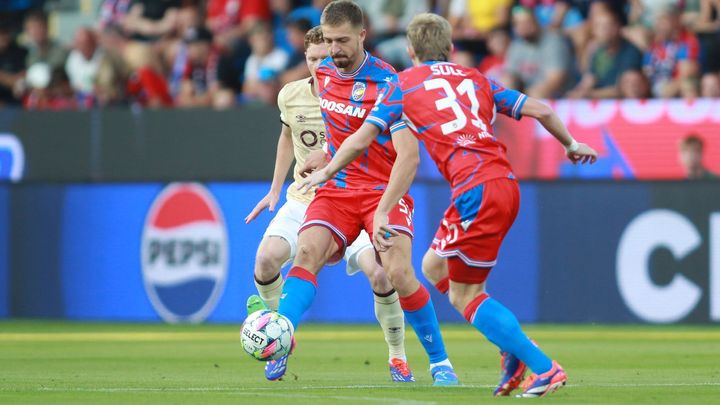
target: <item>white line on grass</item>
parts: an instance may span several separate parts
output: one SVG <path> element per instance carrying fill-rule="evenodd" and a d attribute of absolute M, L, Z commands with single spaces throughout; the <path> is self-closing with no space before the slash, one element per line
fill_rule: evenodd
<path fill-rule="evenodd" d="M 290 391 L 295 390 L 316 390 L 320 391 L 370 389 L 420 389 L 435 390 L 439 388 L 426 385 L 404 384 L 381 384 L 377 385 L 348 385 L 326 386 L 293 386 L 289 385 L 283 388 L 273 387 L 172 387 L 163 388 L 143 387 L 62 387 L 15 388 L 5 387 L 0 387 L 0 391 L 24 391 L 73 392 L 105 392 L 109 393 L 116 392 L 197 392 L 262 393 L 273 391 L 286 390 Z M 567 387 L 633 388 L 650 387 L 685 387 L 720 386 L 720 382 L 696 382 L 694 383 L 590 383 L 568 384 Z M 494 388 L 496 385 L 462 385 L 454 387 L 446 387 L 450 389 L 481 389 Z"/>

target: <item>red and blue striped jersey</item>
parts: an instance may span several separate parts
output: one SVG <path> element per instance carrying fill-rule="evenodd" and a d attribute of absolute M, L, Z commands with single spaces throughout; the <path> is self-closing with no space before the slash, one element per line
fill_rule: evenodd
<path fill-rule="evenodd" d="M 321 62 L 316 72 L 318 82 L 321 113 L 326 129 L 326 143 L 328 152 L 331 157 L 336 153 L 343 141 L 359 129 L 362 124 L 366 121 L 380 128 L 380 133 L 367 149 L 357 158 L 336 174 L 327 184 L 343 188 L 383 190 L 387 185 L 396 154 L 391 139 L 391 133 L 407 126 L 402 120 L 402 93 L 399 87 L 397 73 L 389 64 L 365 52 L 365 57 L 359 68 L 353 72 L 347 73 L 339 71 L 330 57 Z"/>
<path fill-rule="evenodd" d="M 422 141 L 441 173 L 451 185 L 453 198 L 483 182 L 497 178 L 515 178 L 506 156 L 506 147 L 494 136 L 492 127 L 497 111 L 516 119 L 522 118 L 520 112 L 527 98 L 524 94 L 512 89 L 507 89 L 487 78 L 475 69 L 445 62 L 427 62 L 422 65 L 405 70 L 399 74 L 400 85 L 403 91 L 403 118 L 418 138 Z"/>

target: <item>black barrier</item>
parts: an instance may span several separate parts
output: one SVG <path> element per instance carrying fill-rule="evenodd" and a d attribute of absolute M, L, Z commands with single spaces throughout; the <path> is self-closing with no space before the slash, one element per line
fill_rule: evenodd
<path fill-rule="evenodd" d="M 0 111 L 0 133 L 16 137 L 22 146 L 25 158 L 23 180 L 36 181 L 106 181 L 229 180 L 255 181 L 272 178 L 275 152 L 280 126 L 276 110 L 271 107 L 249 107 L 223 112 L 202 109 L 149 111 L 145 110 L 112 109 L 83 112 L 30 112 L 8 109 Z"/>

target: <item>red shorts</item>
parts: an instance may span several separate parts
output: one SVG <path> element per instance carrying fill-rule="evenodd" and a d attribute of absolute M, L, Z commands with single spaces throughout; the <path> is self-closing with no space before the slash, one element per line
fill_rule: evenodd
<path fill-rule="evenodd" d="M 318 189 L 314 198 L 308 207 L 300 231 L 312 226 L 324 226 L 330 230 L 338 246 L 338 252 L 327 262 L 332 264 L 341 260 L 347 247 L 357 238 L 361 230 L 365 229 L 372 241 L 373 222 L 375 211 L 383 194 L 383 190 L 360 190 L 346 189 L 329 186 L 325 186 Z M 413 199 L 406 194 L 390 212 L 388 218 L 390 227 L 407 235 L 412 238 L 414 229 L 412 219 L 414 208 Z"/>
<path fill-rule="evenodd" d="M 513 224 L 519 209 L 519 187 L 516 180 L 501 178 L 480 184 L 457 197 L 446 211 L 440 226 L 437 231 L 431 247 L 441 257 L 457 257 L 467 266 L 449 266 L 449 276 L 452 281 L 467 283 L 479 283 L 484 282 L 490 268 L 496 265 L 498 251 L 505 236 Z"/>

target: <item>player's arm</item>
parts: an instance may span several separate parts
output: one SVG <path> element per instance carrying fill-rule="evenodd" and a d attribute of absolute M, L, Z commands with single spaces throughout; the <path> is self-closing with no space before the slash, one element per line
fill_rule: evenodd
<path fill-rule="evenodd" d="M 323 168 L 316 170 L 297 185 L 298 189 L 303 193 L 308 192 L 312 187 L 328 180 L 359 156 L 364 151 L 369 147 L 372 142 L 379 133 L 380 129 L 377 125 L 365 121 L 356 132 L 344 140 L 330 162 Z"/>
<path fill-rule="evenodd" d="M 518 120 L 523 116 L 529 116 L 538 120 L 544 128 L 554 136 L 564 147 L 566 151 L 566 156 L 574 163 L 580 162 L 584 163 L 588 162 L 593 163 L 597 160 L 597 152 L 585 144 L 576 142 L 565 126 L 554 111 L 548 106 L 535 98 L 527 96 L 516 90 L 505 88 L 492 80 L 489 80 L 493 98 L 497 111 Z"/>
<path fill-rule="evenodd" d="M 392 132 L 392 142 L 397 154 L 387 186 L 375 212 L 373 226 L 373 241 L 377 251 L 386 251 L 393 243 L 389 236 L 399 236 L 398 232 L 388 226 L 388 214 L 408 191 L 415 176 L 419 160 L 419 148 L 417 138 L 406 127 Z"/>
<path fill-rule="evenodd" d="M 571 135 L 566 127 L 552 108 L 540 101 L 531 97 L 528 97 L 521 109 L 520 114 L 524 116 L 529 116 L 539 121 L 543 127 L 559 141 L 565 147 L 566 155 L 573 163 L 588 163 L 586 162 L 594 163 L 597 158 L 597 152 L 586 144 L 577 142 Z"/>
<path fill-rule="evenodd" d="M 279 201 L 282 188 L 286 176 L 294 159 L 291 128 L 283 123 L 278 142 L 276 156 L 273 178 L 270 190 L 265 197 L 261 199 L 251 212 L 245 219 L 245 223 L 248 223 L 255 219 L 266 207 L 272 212 Z"/>

